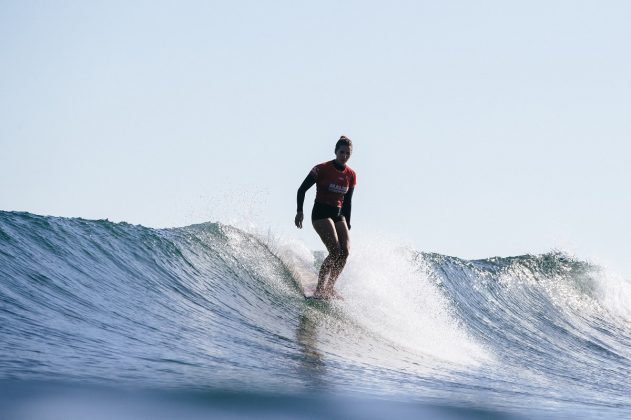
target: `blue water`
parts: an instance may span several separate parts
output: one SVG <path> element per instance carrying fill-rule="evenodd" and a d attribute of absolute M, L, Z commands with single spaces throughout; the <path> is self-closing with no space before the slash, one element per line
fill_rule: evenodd
<path fill-rule="evenodd" d="M 345 300 L 328 303 L 305 303 L 296 283 L 297 272 L 314 271 L 323 257 L 296 241 L 247 233 L 228 225 L 208 223 L 173 229 L 154 229 L 123 223 L 52 217 L 14 212 L 0 213 L 0 419 L 87 418 L 100 413 L 105 418 L 172 418 L 174 409 L 190 418 L 226 417 L 237 418 L 484 418 L 631 418 L 631 284 L 594 265 L 560 252 L 470 261 L 416 250 L 381 240 L 356 240 L 349 263 L 338 283 Z"/>

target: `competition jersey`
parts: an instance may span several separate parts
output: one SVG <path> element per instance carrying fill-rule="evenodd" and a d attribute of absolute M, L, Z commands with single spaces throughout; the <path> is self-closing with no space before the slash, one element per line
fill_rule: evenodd
<path fill-rule="evenodd" d="M 340 170 L 335 167 L 332 161 L 328 161 L 315 166 L 310 173 L 316 179 L 316 202 L 336 207 L 341 208 L 344 200 L 344 196 L 351 187 L 355 187 L 356 183 L 356 174 L 350 167 L 345 166 L 344 170 Z"/>

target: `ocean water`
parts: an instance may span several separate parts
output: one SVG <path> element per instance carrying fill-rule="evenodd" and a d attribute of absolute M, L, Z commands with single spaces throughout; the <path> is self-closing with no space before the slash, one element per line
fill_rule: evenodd
<path fill-rule="evenodd" d="M 310 251 L 300 242 L 253 234 L 216 222 L 171 229 L 155 229 L 123 223 L 42 216 L 18 212 L 0 212 L 0 419 L 165 418 L 360 418 L 631 418 L 631 284 L 594 265 L 559 252 L 471 261 L 417 250 L 384 241 L 355 241 L 350 261 L 338 283 L 345 301 L 305 303 L 296 283 L 297 272 L 315 271 L 324 255 Z"/>

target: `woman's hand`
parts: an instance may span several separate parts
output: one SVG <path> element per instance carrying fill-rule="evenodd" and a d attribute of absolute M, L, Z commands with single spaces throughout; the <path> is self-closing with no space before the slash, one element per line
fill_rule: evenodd
<path fill-rule="evenodd" d="M 297 212 L 295 219 L 295 223 L 296 227 L 301 229 L 302 227 L 302 223 L 304 219 L 304 215 L 303 212 Z"/>

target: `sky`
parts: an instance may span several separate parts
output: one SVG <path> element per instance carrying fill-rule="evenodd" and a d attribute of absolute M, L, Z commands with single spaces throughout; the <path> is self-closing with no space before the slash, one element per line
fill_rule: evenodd
<path fill-rule="evenodd" d="M 631 3 L 624 1 L 221 1 L 1 1 L 0 6 L 0 210 L 126 222 L 154 227 L 173 227 L 208 221 L 245 225 L 302 241 L 315 249 L 324 248 L 308 223 L 301 232 L 293 226 L 297 188 L 313 165 L 333 158 L 334 143 L 343 133 L 352 139 L 355 147 L 349 164 L 358 174 L 353 203 L 352 241 L 392 238 L 420 250 L 467 258 L 533 254 L 559 249 L 602 264 L 627 276 L 631 273 L 631 198 L 629 194 L 631 134 Z M 314 188 L 307 193 L 307 214 L 314 196 Z"/>

